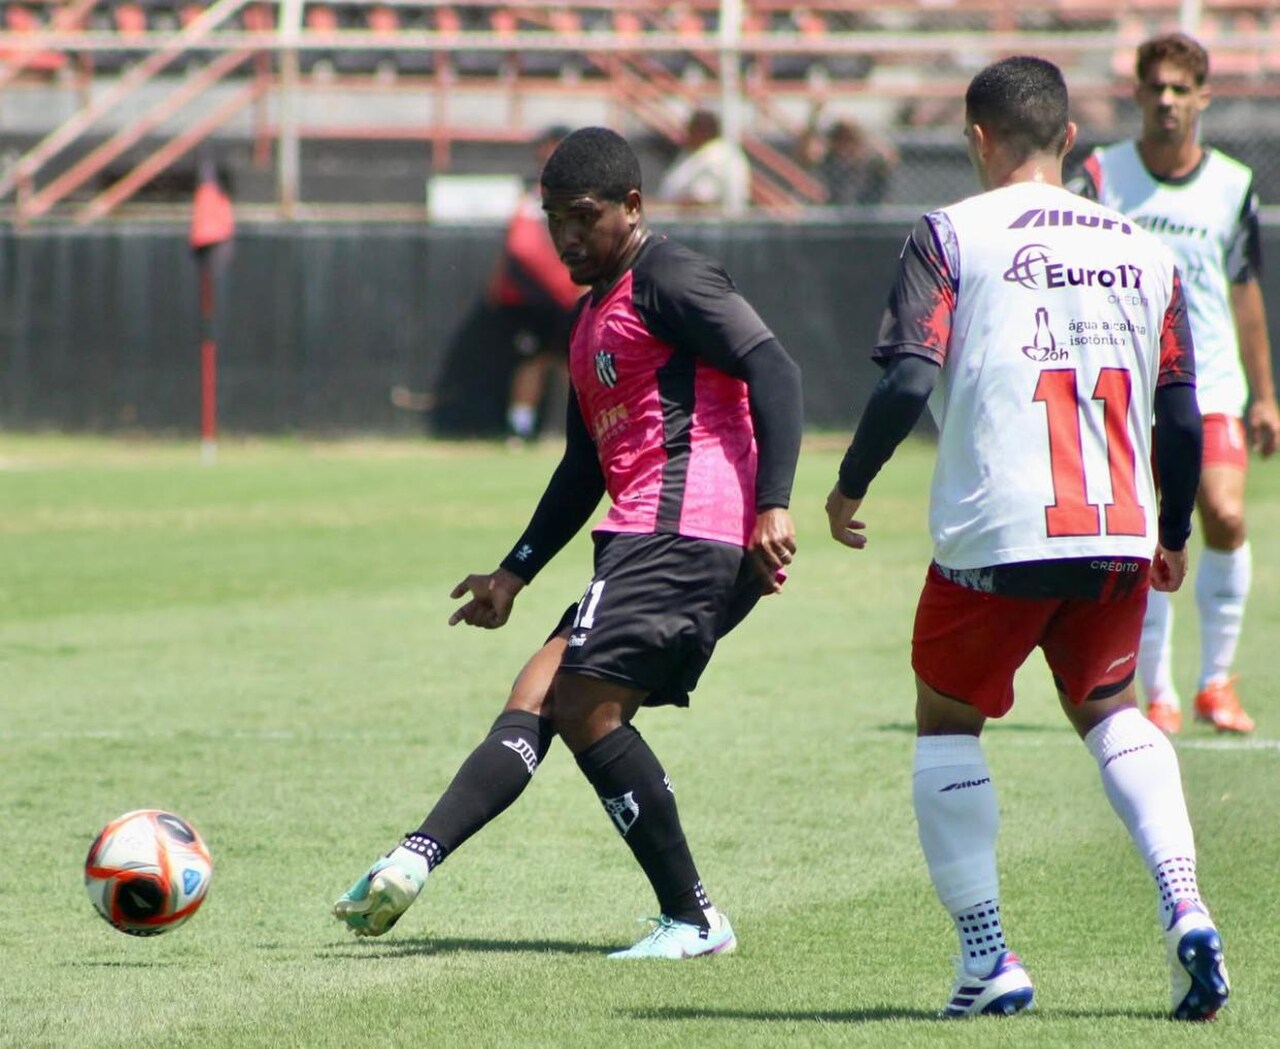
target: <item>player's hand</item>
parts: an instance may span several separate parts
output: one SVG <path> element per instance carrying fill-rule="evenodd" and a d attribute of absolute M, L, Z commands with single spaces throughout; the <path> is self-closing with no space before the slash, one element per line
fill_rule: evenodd
<path fill-rule="evenodd" d="M 861 549 L 867 544 L 867 538 L 861 531 L 866 527 L 863 522 L 855 518 L 863 500 L 844 497 L 837 484 L 829 494 L 826 501 L 826 508 L 831 536 L 841 544 L 854 549 Z"/>
<path fill-rule="evenodd" d="M 1274 398 L 1255 401 L 1250 407 L 1247 420 L 1251 447 L 1265 458 L 1275 453 L 1280 445 L 1280 408 Z"/>
<path fill-rule="evenodd" d="M 1178 551 L 1169 551 L 1158 545 L 1150 567 L 1150 584 L 1153 590 L 1170 593 L 1178 590 L 1186 577 L 1188 566 L 1188 554 L 1185 547 Z"/>
<path fill-rule="evenodd" d="M 786 571 L 796 552 L 795 530 L 788 511 L 783 508 L 770 508 L 759 512 L 748 547 L 759 569 L 764 585 L 764 593 L 769 594 L 780 592 L 786 577 Z"/>
<path fill-rule="evenodd" d="M 521 579 L 505 569 L 500 568 L 488 574 L 471 574 L 454 587 L 450 596 L 457 600 L 470 592 L 472 598 L 453 612 L 448 621 L 451 627 L 463 621 L 469 625 L 486 629 L 497 629 L 506 623 L 510 615 L 514 600 L 525 584 Z"/>

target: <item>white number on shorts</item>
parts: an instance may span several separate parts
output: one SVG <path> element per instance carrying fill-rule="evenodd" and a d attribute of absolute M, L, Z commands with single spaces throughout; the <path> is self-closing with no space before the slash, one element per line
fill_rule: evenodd
<path fill-rule="evenodd" d="M 590 629 L 594 624 L 595 612 L 599 603 L 605 584 L 605 580 L 598 580 L 592 582 L 578 604 L 578 610 L 573 623 L 573 628 Z"/>

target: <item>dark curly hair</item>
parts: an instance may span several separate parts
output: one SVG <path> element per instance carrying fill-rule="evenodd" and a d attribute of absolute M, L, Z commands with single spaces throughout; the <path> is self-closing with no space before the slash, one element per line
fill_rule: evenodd
<path fill-rule="evenodd" d="M 1208 76 L 1209 60 L 1206 49 L 1187 34 L 1174 32 L 1155 37 L 1143 43 L 1137 50 L 1136 65 L 1136 74 L 1139 81 L 1145 80 L 1147 72 L 1158 62 L 1167 61 L 1190 73 L 1198 86 L 1203 86 Z"/>

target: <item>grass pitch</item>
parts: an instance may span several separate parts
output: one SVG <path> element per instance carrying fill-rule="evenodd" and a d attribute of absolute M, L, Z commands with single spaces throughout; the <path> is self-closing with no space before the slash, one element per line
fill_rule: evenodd
<path fill-rule="evenodd" d="M 644 931 L 632 919 L 655 911 L 647 886 L 563 748 L 557 745 L 520 803 L 434 873 L 422 899 L 385 939 L 356 942 L 327 913 L 333 898 L 422 815 L 497 713 L 514 672 L 589 577 L 589 547 L 582 536 L 520 597 L 512 622 L 498 633 L 447 627 L 449 589 L 467 572 L 491 569 L 520 531 L 556 459 L 554 448 L 515 454 L 486 445 L 249 443 L 225 445 L 217 466 L 203 467 L 193 445 L 0 437 L 0 1044 L 8 1046 L 1024 1046 L 1280 1046 L 1275 1014 L 1280 975 L 1275 873 L 1280 867 L 1280 704 L 1273 653 L 1280 630 L 1280 465 L 1256 463 L 1249 484 L 1256 581 L 1238 663 L 1241 693 L 1259 728 L 1250 740 L 1223 739 L 1193 725 L 1177 744 L 1200 850 L 1201 883 L 1224 934 L 1235 996 L 1212 1029 L 1166 1022 L 1167 981 L 1149 881 L 1101 793 L 1092 761 L 1064 723 L 1038 656 L 1021 672 L 1016 710 L 985 737 L 1004 817 L 1000 846 L 1006 927 L 1037 985 L 1037 1010 L 1011 1020 L 945 1024 L 932 1018 L 950 990 L 953 932 L 927 881 L 910 806 L 912 686 L 907 655 L 911 618 L 929 550 L 924 514 L 932 448 L 908 444 L 884 471 L 864 509 L 872 544 L 855 554 L 826 539 L 823 505 L 844 439 L 807 446 L 793 506 L 802 545 L 789 585 L 724 642 L 687 712 L 645 711 L 638 723 L 672 775 L 695 856 L 713 899 L 731 915 L 742 943 L 737 955 L 687 964 L 617 965 L 601 955 Z M 177 810 L 202 831 L 216 859 L 213 889 L 203 909 L 185 928 L 151 941 L 120 936 L 95 917 L 81 883 L 81 861 L 98 827 L 126 809 L 155 806 Z M 1192 693 L 1197 650 L 1190 590 L 1178 596 L 1178 684 Z"/>

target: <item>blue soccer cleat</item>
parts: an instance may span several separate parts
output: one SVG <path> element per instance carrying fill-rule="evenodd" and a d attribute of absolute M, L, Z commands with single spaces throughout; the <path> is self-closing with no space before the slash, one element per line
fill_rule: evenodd
<path fill-rule="evenodd" d="M 962 1018 L 983 1015 L 1009 1016 L 1030 1008 L 1033 1003 L 1034 993 L 1032 984 L 1017 955 L 1011 951 L 1004 951 L 998 957 L 988 976 L 976 977 L 959 966 L 950 1001 L 939 1015 L 943 1018 Z"/>
<path fill-rule="evenodd" d="M 1212 1020 L 1229 997 L 1230 987 L 1224 962 L 1220 935 L 1203 907 L 1194 901 L 1182 900 L 1175 903 L 1171 923 L 1164 935 L 1172 982 L 1172 1017 L 1179 1020 L 1198 1021 Z"/>
<path fill-rule="evenodd" d="M 426 860 L 398 848 L 389 856 L 382 857 L 335 902 L 332 913 L 358 936 L 379 936 L 391 929 L 420 893 L 428 873 Z"/>
<path fill-rule="evenodd" d="M 716 911 L 711 920 L 711 928 L 703 930 L 699 925 L 674 920 L 665 915 L 645 920 L 654 923 L 651 931 L 630 948 L 610 953 L 608 957 L 615 960 L 658 959 L 677 960 L 728 953 L 736 949 L 737 941 L 728 918 Z"/>

